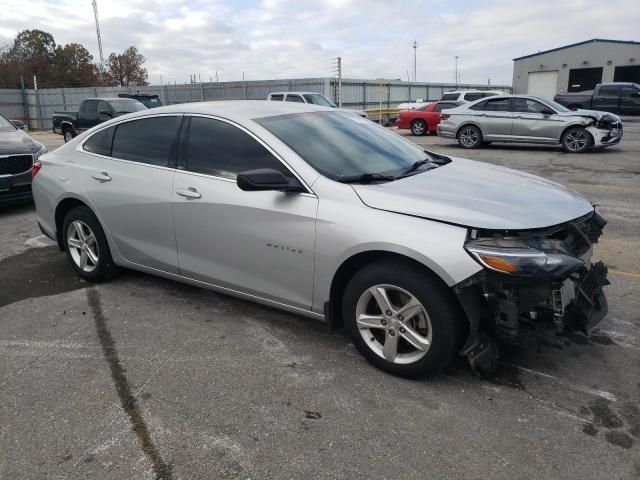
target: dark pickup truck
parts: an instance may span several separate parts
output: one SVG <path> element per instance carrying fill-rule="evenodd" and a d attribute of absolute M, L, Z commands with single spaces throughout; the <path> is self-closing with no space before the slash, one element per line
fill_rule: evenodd
<path fill-rule="evenodd" d="M 69 141 L 80 133 L 112 118 L 126 114 L 147 109 L 146 106 L 137 100 L 125 98 L 90 98 L 82 101 L 79 112 L 54 112 L 53 117 L 53 129 L 54 133 L 63 135 L 65 142 Z"/>
<path fill-rule="evenodd" d="M 640 85 L 635 83 L 617 83 L 605 83 L 596 85 L 595 90 L 562 94 L 555 96 L 554 100 L 572 110 L 585 109 L 590 109 L 604 111 L 624 115 L 636 115 L 640 114 Z"/>

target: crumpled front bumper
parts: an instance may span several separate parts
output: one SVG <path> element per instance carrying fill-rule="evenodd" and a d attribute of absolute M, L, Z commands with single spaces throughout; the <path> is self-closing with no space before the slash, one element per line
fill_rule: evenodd
<path fill-rule="evenodd" d="M 613 128 L 602 129 L 595 126 L 591 126 L 587 127 L 587 131 L 591 134 L 594 140 L 594 148 L 602 148 L 608 146 L 617 144 L 621 142 L 623 135 L 623 130 L 621 125 Z"/>

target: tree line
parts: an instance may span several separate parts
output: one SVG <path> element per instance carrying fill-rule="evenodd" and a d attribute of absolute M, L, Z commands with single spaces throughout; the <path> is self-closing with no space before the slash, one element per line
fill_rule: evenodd
<path fill-rule="evenodd" d="M 111 53 L 107 58 L 104 65 L 99 64 L 82 44 L 76 43 L 57 45 L 52 34 L 44 31 L 35 29 L 21 31 L 12 43 L 0 48 L 0 88 L 21 88 L 23 81 L 25 88 L 34 88 L 34 75 L 36 76 L 38 88 L 99 86 L 127 86 L 148 85 L 148 74 L 144 66 L 145 57 L 132 45 L 121 53 Z"/>

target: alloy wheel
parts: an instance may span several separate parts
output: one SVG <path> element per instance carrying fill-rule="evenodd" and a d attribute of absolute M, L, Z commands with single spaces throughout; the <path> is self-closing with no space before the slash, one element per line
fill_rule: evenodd
<path fill-rule="evenodd" d="M 412 126 L 412 133 L 417 136 L 423 135 L 425 131 L 425 126 L 423 122 L 419 121 L 418 122 L 414 122 Z"/>
<path fill-rule="evenodd" d="M 466 147 L 472 147 L 477 144 L 479 140 L 479 136 L 476 130 L 472 128 L 464 128 L 459 137 L 462 144 Z"/>
<path fill-rule="evenodd" d="M 429 350 L 432 340 L 432 331 L 431 322 L 426 310 L 420 301 L 408 291 L 396 286 L 387 284 L 373 285 L 361 294 L 356 306 L 356 323 L 360 334 L 369 348 L 379 356 L 389 362 L 397 364 L 408 364 L 416 362 L 425 356 Z"/>
<path fill-rule="evenodd" d="M 70 254 L 75 264 L 83 271 L 89 273 L 96 269 L 99 259 L 99 253 L 95 235 L 88 225 L 79 220 L 74 220 L 69 226 L 67 232 L 67 243 Z"/>
<path fill-rule="evenodd" d="M 572 131 L 567 134 L 566 141 L 566 148 L 572 152 L 579 152 L 585 149 L 588 143 L 587 135 L 585 131 L 581 129 L 577 129 Z"/>

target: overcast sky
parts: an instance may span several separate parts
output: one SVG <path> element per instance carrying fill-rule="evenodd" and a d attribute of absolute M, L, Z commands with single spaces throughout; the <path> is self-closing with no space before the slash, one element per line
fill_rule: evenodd
<path fill-rule="evenodd" d="M 191 73 L 200 74 L 203 82 L 214 76 L 217 69 L 221 81 L 241 79 L 243 70 L 247 79 L 332 76 L 332 58 L 342 55 L 344 76 L 351 78 L 407 78 L 407 71 L 413 76 L 413 40 L 418 40 L 417 77 L 419 81 L 454 81 L 454 56 L 460 56 L 461 82 L 485 82 L 511 84 L 513 57 L 593 38 L 640 40 L 640 0 L 477 0 L 412 0 L 320 0 L 314 1 L 292 0 L 98 0 L 104 55 L 135 45 L 146 58 L 150 83 L 159 84 L 161 74 L 164 81 L 184 83 Z M 38 28 L 52 33 L 59 44 L 81 42 L 98 60 L 98 52 L 91 0 L 0 0 L 0 46 L 9 43 L 20 30 Z"/>

